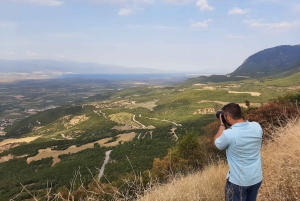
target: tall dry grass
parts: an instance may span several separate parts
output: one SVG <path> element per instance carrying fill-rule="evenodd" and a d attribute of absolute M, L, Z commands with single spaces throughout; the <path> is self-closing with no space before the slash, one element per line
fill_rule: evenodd
<path fill-rule="evenodd" d="M 277 130 L 274 134 L 272 139 L 262 146 L 263 173 L 264 177 L 262 185 L 259 191 L 257 201 L 293 201 L 300 200 L 300 118 L 291 120 L 283 127 L 277 128 Z M 219 201 L 224 200 L 225 177 L 228 169 L 226 163 L 221 162 L 218 164 L 213 164 L 207 167 L 201 172 L 191 174 L 185 177 L 180 177 L 165 185 L 158 185 L 153 188 L 142 197 L 137 200 L 142 201 L 199 201 L 203 200 L 208 201 Z"/>
<path fill-rule="evenodd" d="M 150 192 L 146 192 L 144 196 L 137 199 L 140 201 L 197 201 L 201 200 L 210 201 L 219 201 L 223 199 L 224 195 L 225 180 L 225 176 L 228 170 L 227 164 L 221 161 L 217 164 L 212 164 L 204 169 L 203 171 L 191 174 L 187 176 L 180 176 L 172 181 L 172 182 L 165 185 L 158 185 L 153 188 Z"/>
<path fill-rule="evenodd" d="M 263 183 L 259 192 L 258 200 L 265 201 L 293 201 L 300 200 L 300 118 L 296 119 L 290 120 L 286 126 L 278 128 L 271 142 L 267 144 L 262 147 L 263 172 L 264 176 Z"/>

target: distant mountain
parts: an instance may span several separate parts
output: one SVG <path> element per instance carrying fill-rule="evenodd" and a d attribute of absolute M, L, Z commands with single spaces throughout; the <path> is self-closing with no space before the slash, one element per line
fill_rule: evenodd
<path fill-rule="evenodd" d="M 121 66 L 110 65 L 106 65 L 94 63 L 89 63 L 69 61 L 40 60 L 0 60 L 0 73 L 27 73 L 50 74 L 65 74 L 69 73 L 82 74 L 132 74 L 155 73 L 161 73 L 165 72 L 157 69 L 145 68 L 133 68 Z"/>
<path fill-rule="evenodd" d="M 252 55 L 245 60 L 242 65 L 237 68 L 234 72 L 229 75 L 233 76 L 240 76 L 261 77 L 275 75 L 285 72 L 294 70 L 300 68 L 300 45 L 291 46 L 289 45 L 281 45 L 283 46 L 278 46 L 260 51 Z"/>

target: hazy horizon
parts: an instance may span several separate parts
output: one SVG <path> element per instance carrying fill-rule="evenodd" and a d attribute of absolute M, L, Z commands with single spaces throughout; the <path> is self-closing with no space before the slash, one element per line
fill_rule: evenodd
<path fill-rule="evenodd" d="M 228 73 L 235 70 L 247 57 L 261 50 L 281 45 L 295 45 L 300 44 L 299 38 L 300 24 L 300 2 L 296 0 L 287 1 L 279 0 L 254 0 L 241 2 L 236 0 L 225 1 L 210 0 L 85 0 L 1 0 L 0 5 L 0 59 L 9 60 L 36 60 L 41 59 L 63 61 L 92 62 L 97 64 L 110 65 L 168 70 L 198 72 L 210 70 L 216 72 L 222 71 Z"/>

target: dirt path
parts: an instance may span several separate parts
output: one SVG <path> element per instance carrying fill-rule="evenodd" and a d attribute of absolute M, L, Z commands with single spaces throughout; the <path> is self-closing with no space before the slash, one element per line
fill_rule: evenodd
<path fill-rule="evenodd" d="M 149 134 L 151 139 L 152 139 L 152 135 L 153 131 L 147 131 L 142 138 L 143 140 L 145 138 L 147 134 Z"/>
<path fill-rule="evenodd" d="M 142 128 L 146 128 L 146 126 L 135 120 L 135 115 L 133 115 L 133 121 L 138 124 L 142 126 Z"/>
<path fill-rule="evenodd" d="M 168 133 L 171 134 L 172 134 L 174 138 L 175 141 L 179 140 L 178 139 L 178 137 L 176 133 L 175 134 L 175 130 L 178 128 L 171 128 L 170 130 L 172 131 Z"/>
<path fill-rule="evenodd" d="M 167 122 L 169 122 L 176 126 L 182 126 L 182 124 L 179 124 L 175 122 L 169 121 L 171 120 L 167 120 L 165 119 L 161 120 L 157 118 L 144 117 L 152 120 Z"/>
<path fill-rule="evenodd" d="M 105 116 L 105 112 L 104 114 L 101 110 L 98 111 L 94 110 L 94 114 L 95 112 L 100 118 L 101 114 L 102 114 L 105 119 L 107 119 L 106 114 Z"/>
<path fill-rule="evenodd" d="M 106 155 L 105 158 L 104 162 L 101 167 L 101 169 L 99 170 L 98 179 L 99 182 L 104 173 L 105 166 L 108 162 L 108 161 L 110 158 L 110 154 L 112 150 L 108 150 L 110 151 L 106 151 L 105 154 Z"/>
<path fill-rule="evenodd" d="M 155 118 L 144 117 L 146 118 L 158 121 L 160 121 L 172 123 L 173 126 L 176 126 L 170 129 L 171 131 L 167 133 L 173 135 L 174 140 L 177 141 L 178 139 L 178 137 L 176 133 L 175 134 L 175 129 L 176 131 L 177 127 L 182 126 L 182 124 L 179 124 L 175 122 L 164 119 L 162 120 Z M 152 130 L 150 134 L 151 136 L 151 140 L 152 138 Z M 142 137 L 144 138 L 147 133 Z M 140 134 L 138 138 L 139 140 L 139 138 L 141 134 Z"/>

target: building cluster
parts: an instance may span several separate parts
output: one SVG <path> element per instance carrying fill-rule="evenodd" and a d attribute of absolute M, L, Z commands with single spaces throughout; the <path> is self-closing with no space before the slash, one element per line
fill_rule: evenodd
<path fill-rule="evenodd" d="M 43 111 L 56 108 L 59 107 L 61 106 L 59 106 L 50 105 L 46 107 L 41 109 L 26 109 L 25 112 L 30 113 L 42 112 Z"/>
<path fill-rule="evenodd" d="M 18 120 L 19 119 L 8 119 L 0 118 L 0 136 L 3 135 L 5 135 L 5 132 L 3 131 L 5 127 L 6 127 L 13 124 L 14 122 Z"/>
<path fill-rule="evenodd" d="M 9 119 L 1 118 L 0 116 L 0 136 L 1 136 L 5 135 L 4 128 L 11 125 L 15 122 L 20 120 L 19 118 Z M 34 114 L 38 112 L 41 112 L 46 110 L 53 109 L 61 106 L 57 106 L 52 105 L 48 106 L 42 109 L 27 109 L 24 111 L 30 114 Z"/>

